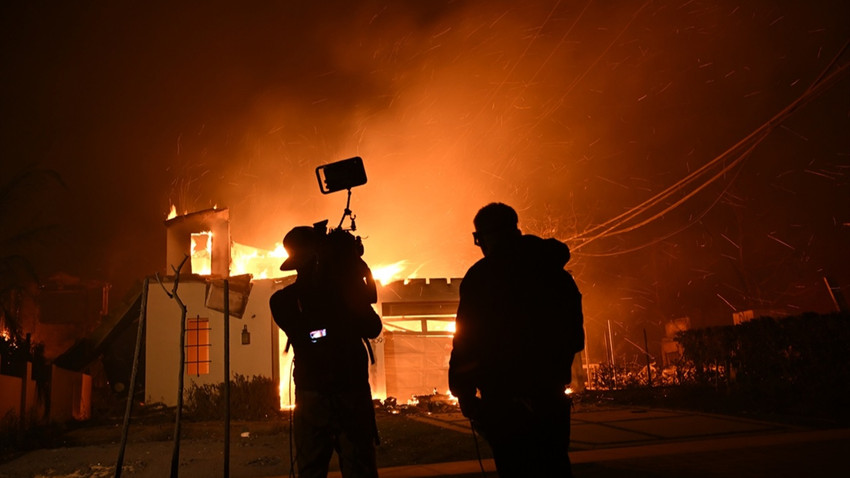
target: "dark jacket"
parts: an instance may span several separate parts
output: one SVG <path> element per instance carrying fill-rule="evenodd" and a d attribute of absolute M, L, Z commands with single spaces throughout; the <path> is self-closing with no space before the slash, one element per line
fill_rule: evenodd
<path fill-rule="evenodd" d="M 296 282 L 273 294 L 270 300 L 270 307 L 275 322 L 286 334 L 295 354 L 293 374 L 296 390 L 320 392 L 338 392 L 368 386 L 368 355 L 363 340 L 378 337 L 382 328 L 381 319 L 367 302 L 354 306 L 339 292 L 299 277 Z"/>
<path fill-rule="evenodd" d="M 571 380 L 570 371 L 574 354 L 583 348 L 584 336 L 580 293 L 572 277 L 564 268 L 570 257 L 568 246 L 555 239 L 543 239 L 530 235 L 519 236 L 509 248 L 481 259 L 469 269 L 460 286 L 460 298 L 449 371 L 449 383 L 452 393 L 458 397 L 474 395 L 476 388 L 481 390 L 483 396 L 531 396 L 563 390 Z"/>

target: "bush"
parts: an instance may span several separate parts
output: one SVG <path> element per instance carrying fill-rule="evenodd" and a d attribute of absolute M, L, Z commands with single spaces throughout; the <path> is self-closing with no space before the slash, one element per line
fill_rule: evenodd
<path fill-rule="evenodd" d="M 805 414 L 815 413 L 847 419 L 843 404 L 850 391 L 850 313 L 825 315 L 807 314 L 779 319 L 763 317 L 734 326 L 714 327 L 679 332 L 676 339 L 684 348 L 684 365 L 693 371 L 692 384 L 700 386 L 710 386 L 733 398 L 743 406 L 784 413 Z"/>
<path fill-rule="evenodd" d="M 261 376 L 253 376 L 250 380 L 245 376 L 236 374 L 230 384 L 231 418 L 237 420 L 256 420 L 267 419 L 279 415 L 280 409 L 277 384 L 270 378 Z M 188 417 L 197 420 L 219 420 L 224 418 L 224 382 L 213 385 L 205 385 L 199 386 L 193 383 L 185 393 L 185 409 Z"/>
<path fill-rule="evenodd" d="M 595 368 L 589 371 L 586 384 L 586 388 L 597 390 L 615 390 L 668 385 L 672 383 L 667 370 L 659 370 L 656 362 L 651 362 L 648 370 L 646 364 L 633 362 L 615 366 L 605 363 L 600 364 Z"/>

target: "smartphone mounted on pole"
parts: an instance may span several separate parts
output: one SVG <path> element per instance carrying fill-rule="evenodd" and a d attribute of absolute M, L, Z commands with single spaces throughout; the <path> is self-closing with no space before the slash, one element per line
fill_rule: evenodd
<path fill-rule="evenodd" d="M 320 189 L 323 194 L 327 194 L 342 190 L 350 190 L 351 188 L 365 184 L 367 180 L 362 158 L 358 156 L 354 157 L 316 167 L 316 174 Z"/>

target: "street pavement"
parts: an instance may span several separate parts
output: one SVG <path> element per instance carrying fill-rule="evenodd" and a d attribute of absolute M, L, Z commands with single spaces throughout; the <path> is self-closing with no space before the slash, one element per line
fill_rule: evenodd
<path fill-rule="evenodd" d="M 575 478 L 700 478 L 721 477 L 725 478 L 836 477 L 850 476 L 846 463 L 850 458 L 850 429 L 815 429 L 727 416 L 692 412 L 611 406 L 575 410 L 572 417 L 572 439 L 570 452 Z M 492 459 L 403 466 L 380 469 L 380 478 L 405 478 L 428 477 L 452 478 L 497 477 Z M 419 419 L 435 425 L 470 433 L 468 422 L 459 414 L 435 414 Z M 336 478 L 342 476 L 337 473 L 329 476 Z M 482 447 L 488 446 L 478 437 Z"/>

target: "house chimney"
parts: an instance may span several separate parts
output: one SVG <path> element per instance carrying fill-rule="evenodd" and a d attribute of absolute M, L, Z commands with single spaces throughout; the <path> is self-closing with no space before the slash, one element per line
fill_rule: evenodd
<path fill-rule="evenodd" d="M 166 275 L 174 275 L 174 268 L 177 268 L 187 255 L 191 258 L 185 262 L 180 274 L 198 274 L 202 271 L 192 271 L 191 259 L 192 235 L 207 232 L 212 232 L 210 262 L 210 276 L 229 277 L 231 242 L 229 224 L 229 212 L 227 208 L 221 209 L 212 208 L 175 217 L 165 222 L 167 239 L 166 252 Z"/>

